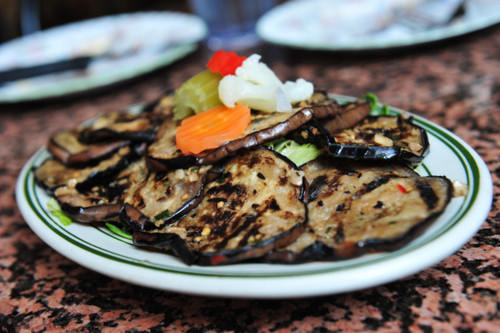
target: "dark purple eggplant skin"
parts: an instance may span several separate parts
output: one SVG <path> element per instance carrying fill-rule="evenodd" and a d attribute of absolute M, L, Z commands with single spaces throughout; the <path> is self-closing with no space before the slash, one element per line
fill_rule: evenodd
<path fill-rule="evenodd" d="M 273 249 L 283 247 L 290 243 L 290 239 L 297 239 L 301 233 L 304 232 L 305 224 L 301 224 L 281 235 L 279 239 L 271 239 L 256 246 L 249 246 L 236 251 L 223 251 L 208 254 L 197 251 L 193 251 L 180 236 L 172 233 L 168 234 L 155 234 L 135 231 L 132 236 L 134 245 L 143 248 L 147 248 L 153 250 L 170 251 L 187 265 L 214 266 L 226 265 L 245 262 L 254 262 L 268 253 L 272 253 Z"/>
<path fill-rule="evenodd" d="M 61 209 L 71 220 L 75 222 L 86 223 L 103 223 L 112 220 L 119 219 L 122 205 L 118 203 L 112 204 L 99 205 L 88 207 L 77 207 L 71 206 L 67 204 L 61 204 Z"/>
<path fill-rule="evenodd" d="M 358 100 L 358 101 L 341 105 L 338 108 L 338 112 L 330 115 L 326 117 L 320 117 L 316 116 L 316 119 L 322 120 L 319 122 L 324 129 L 329 133 L 330 133 L 352 127 L 367 117 L 370 113 L 371 109 L 370 105 L 367 101 L 363 100 Z"/>
<path fill-rule="evenodd" d="M 163 171 L 186 168 L 197 165 L 199 165 L 199 161 L 197 157 L 193 155 L 186 155 L 179 153 L 169 158 L 164 159 L 162 158 L 155 158 L 151 156 L 146 156 L 147 168 L 155 171 Z"/>
<path fill-rule="evenodd" d="M 82 142 L 92 143 L 96 143 L 108 141 L 112 141 L 125 140 L 135 142 L 150 142 L 154 140 L 157 131 L 153 128 L 141 131 L 137 131 L 119 132 L 109 129 L 105 129 L 101 129 L 92 131 L 88 131 L 82 132 L 82 135 L 80 137 Z"/>

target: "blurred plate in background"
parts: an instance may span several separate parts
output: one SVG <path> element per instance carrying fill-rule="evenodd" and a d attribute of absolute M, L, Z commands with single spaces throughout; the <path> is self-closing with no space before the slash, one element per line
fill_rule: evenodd
<path fill-rule="evenodd" d="M 41 31 L 0 45 L 0 71 L 28 67 L 86 56 L 91 56 L 92 60 L 86 68 L 43 75 L 0 84 L 0 103 L 9 103 L 39 100 L 88 91 L 133 78 L 167 65 L 185 56 L 197 48 L 197 43 L 207 35 L 207 29 L 203 21 L 194 15 L 174 12 L 144 12 L 109 16 L 73 23 Z"/>
<path fill-rule="evenodd" d="M 384 0 L 380 1 L 364 0 L 351 1 L 347 0 L 298 0 L 287 2 L 271 10 L 260 19 L 257 25 L 257 32 L 260 38 L 267 42 L 290 47 L 317 50 L 346 51 L 360 51 L 404 47 L 433 42 L 463 35 L 500 23 L 500 0 Z"/>

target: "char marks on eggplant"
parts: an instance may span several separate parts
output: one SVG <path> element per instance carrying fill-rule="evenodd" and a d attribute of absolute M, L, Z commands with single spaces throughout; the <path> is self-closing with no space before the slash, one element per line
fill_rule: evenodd
<path fill-rule="evenodd" d="M 226 264 L 261 257 L 272 250 L 292 243 L 305 230 L 307 219 L 307 208 L 304 202 L 306 183 L 302 175 L 295 166 L 272 151 L 264 148 L 239 153 L 227 162 L 218 177 L 205 186 L 203 200 L 184 217 L 160 230 L 156 230 L 150 233 L 134 232 L 134 243 L 138 246 L 172 249 L 182 260 L 189 264 L 207 265 Z"/>
<path fill-rule="evenodd" d="M 201 167 L 192 167 L 184 169 L 178 169 L 165 172 L 150 172 L 144 167 L 141 171 L 141 173 L 134 182 L 125 192 L 122 199 L 124 205 L 122 213 L 122 217 L 137 230 L 149 231 L 161 228 L 171 223 L 192 209 L 201 200 L 204 184 L 211 174 L 210 172 L 211 166 L 203 166 Z"/>
<path fill-rule="evenodd" d="M 358 256 L 370 251 L 395 250 L 415 237 L 428 225 L 430 221 L 444 210 L 452 195 L 452 186 L 449 180 L 444 177 L 435 176 L 421 177 L 410 169 L 401 165 L 382 165 L 353 162 L 337 161 L 324 157 L 308 163 L 302 168 L 309 183 L 309 199 L 308 203 L 309 215 L 308 230 L 293 244 L 268 255 L 267 260 L 282 262 L 297 262 L 315 260 L 335 260 Z"/>

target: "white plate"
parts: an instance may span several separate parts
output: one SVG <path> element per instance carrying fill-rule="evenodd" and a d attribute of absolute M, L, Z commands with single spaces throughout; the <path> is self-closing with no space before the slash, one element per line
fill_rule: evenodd
<path fill-rule="evenodd" d="M 15 81 L 0 86 L 0 103 L 8 103 L 46 99 L 96 89 L 132 78 L 167 65 L 185 56 L 197 48 L 197 42 L 203 39 L 207 33 L 206 25 L 201 19 L 194 15 L 172 12 L 143 12 L 139 13 L 114 15 L 69 24 L 41 31 L 0 45 L 0 71 L 20 67 L 31 66 L 63 60 L 86 55 L 101 55 L 91 62 L 85 71 L 70 71 L 52 74 Z"/>
<path fill-rule="evenodd" d="M 335 262 L 317 262 L 294 265 L 262 264 L 241 264 L 218 267 L 187 266 L 173 256 L 135 248 L 128 240 L 111 233 L 107 229 L 73 223 L 65 228 L 48 211 L 46 203 L 49 198 L 34 182 L 33 169 L 49 156 L 45 148 L 37 152 L 25 165 L 18 179 L 16 193 L 17 200 L 21 213 L 31 228 L 40 238 L 57 251 L 79 264 L 108 276 L 135 284 L 163 290 L 192 294 L 221 297 L 276 298 L 313 296 L 346 292 L 370 287 L 396 280 L 420 271 L 442 260 L 455 252 L 474 235 L 486 218 L 491 207 L 493 191 L 491 178 L 487 167 L 475 151 L 459 138 L 441 127 L 419 117 L 415 117 L 415 122 L 427 130 L 431 144 L 430 152 L 417 171 L 422 175 L 446 175 L 452 180 L 458 180 L 470 186 L 466 197 L 454 198 L 444 212 L 429 228 L 426 232 L 403 248 L 394 252 L 367 255 L 354 259 Z M 390 109 L 395 113 L 404 111 Z"/>
<path fill-rule="evenodd" d="M 465 13 L 461 18 L 439 27 L 416 30 L 405 25 L 394 23 L 393 17 L 402 17 L 398 14 L 392 14 L 396 8 L 408 8 L 415 4 L 426 2 L 425 0 L 386 0 L 382 1 L 362 0 L 353 1 L 345 0 L 305 0 L 301 1 L 289 1 L 264 14 L 257 24 L 257 33 L 264 41 L 290 47 L 316 50 L 351 51 L 372 50 L 410 46 L 438 41 L 466 34 L 500 23 L 500 3 L 496 0 L 470 0 L 465 3 Z M 456 6 L 457 0 L 435 0 L 428 1 L 423 10 L 427 16 L 432 14 L 436 20 L 443 21 L 439 14 L 445 12 L 451 6 Z"/>

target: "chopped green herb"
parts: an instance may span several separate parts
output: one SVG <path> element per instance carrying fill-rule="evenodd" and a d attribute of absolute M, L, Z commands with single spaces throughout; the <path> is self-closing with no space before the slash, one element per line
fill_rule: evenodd
<path fill-rule="evenodd" d="M 257 246 L 263 243 L 263 240 L 261 239 L 253 239 L 248 242 L 253 246 Z"/>
<path fill-rule="evenodd" d="M 328 227 L 325 232 L 327 234 L 329 234 L 332 230 L 332 228 L 330 227 Z"/>
<path fill-rule="evenodd" d="M 388 106 L 386 105 L 382 105 L 381 109 L 381 113 L 380 114 L 385 116 L 390 115 L 390 111 Z"/>
<path fill-rule="evenodd" d="M 397 221 L 391 221 L 387 224 L 392 225 L 393 225 L 397 224 Z"/>
<path fill-rule="evenodd" d="M 166 186 L 170 186 L 171 184 L 171 183 L 167 178 L 164 182 L 165 187 Z"/>
<path fill-rule="evenodd" d="M 378 98 L 375 94 L 371 93 L 367 93 L 363 98 L 364 99 L 370 104 L 371 109 L 370 113 L 373 114 L 377 114 L 385 116 L 390 115 L 391 113 L 388 106 L 384 104 L 385 105 L 380 105 L 379 102 Z"/>
<path fill-rule="evenodd" d="M 393 133 L 390 138 L 393 140 L 397 140 L 401 139 L 402 135 L 401 137 L 401 133 Z"/>
<path fill-rule="evenodd" d="M 374 113 L 378 108 L 379 101 L 378 100 L 377 96 L 373 93 L 368 93 L 362 98 L 365 99 L 370 105 L 371 109 L 371 113 Z"/>
<path fill-rule="evenodd" d="M 71 218 L 68 217 L 62 210 L 58 202 L 53 198 L 52 198 L 47 202 L 47 206 L 49 209 L 51 214 L 58 219 L 60 223 L 64 226 L 69 226 L 72 222 Z"/>
<path fill-rule="evenodd" d="M 162 220 L 168 218 L 170 215 L 170 211 L 167 209 L 162 212 L 158 214 L 153 218 L 156 220 Z"/>
<path fill-rule="evenodd" d="M 120 236 L 128 239 L 132 239 L 132 235 L 126 231 L 113 224 L 109 223 L 105 223 L 109 230 L 116 234 Z"/>

